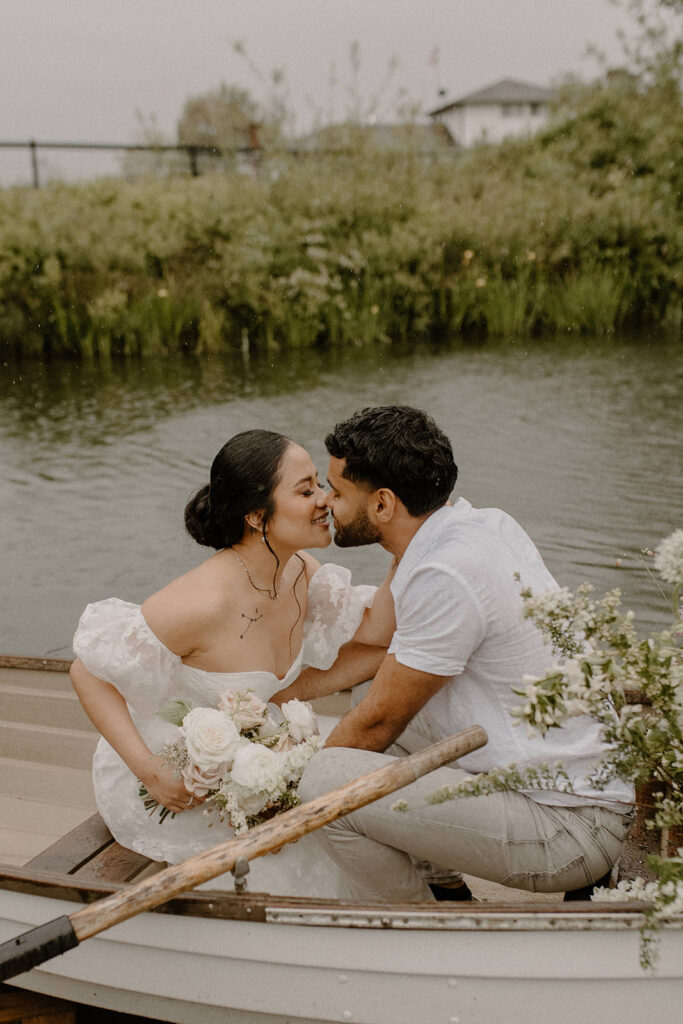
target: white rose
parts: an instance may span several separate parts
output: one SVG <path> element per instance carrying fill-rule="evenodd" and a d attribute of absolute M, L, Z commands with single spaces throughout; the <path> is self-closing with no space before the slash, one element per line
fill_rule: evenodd
<path fill-rule="evenodd" d="M 225 691 L 219 705 L 219 709 L 229 715 L 239 731 L 247 731 L 261 724 L 266 716 L 267 709 L 266 704 L 251 691 Z"/>
<path fill-rule="evenodd" d="M 261 813 L 271 801 L 271 794 L 262 791 L 256 792 L 230 781 L 222 787 L 222 793 L 229 798 L 228 806 L 231 822 L 235 828 L 238 823 L 238 815 L 252 816 Z M 246 828 L 246 821 L 244 827 Z"/>
<path fill-rule="evenodd" d="M 220 766 L 229 766 L 241 741 L 240 735 L 233 721 L 220 710 L 209 708 L 195 708 L 186 715 L 180 731 L 184 737 L 189 759 L 200 769 L 205 772 L 212 772 Z"/>
<path fill-rule="evenodd" d="M 296 742 L 303 740 L 319 733 L 317 718 L 310 704 L 296 700 L 292 700 L 283 704 L 281 709 L 287 723 L 289 733 Z"/>
<path fill-rule="evenodd" d="M 249 790 L 270 793 L 278 789 L 282 785 L 281 770 L 282 762 L 281 758 L 277 753 L 258 743 L 246 742 L 240 747 L 235 756 L 231 773 L 232 782 Z"/>

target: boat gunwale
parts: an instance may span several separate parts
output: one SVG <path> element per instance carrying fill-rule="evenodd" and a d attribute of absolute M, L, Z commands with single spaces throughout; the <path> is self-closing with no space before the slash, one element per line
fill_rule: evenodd
<path fill-rule="evenodd" d="M 46 671 L 68 673 L 74 659 L 54 658 L 35 656 L 9 655 L 0 655 L 0 669 L 23 669 L 41 671 Z"/>
<path fill-rule="evenodd" d="M 598 904 L 593 902 L 501 903 L 418 903 L 367 901 L 349 902 L 340 900 L 255 893 L 238 894 L 222 890 L 205 890 L 180 894 L 149 912 L 185 916 L 277 924 L 322 925 L 345 927 L 420 929 L 522 928 L 537 927 L 551 928 L 622 927 L 643 927 L 647 904 L 639 901 L 623 901 Z M 28 895 L 87 904 L 126 888 L 128 884 L 81 879 L 65 874 L 24 867 L 0 864 L 0 889 Z M 663 924 L 683 929 L 683 916 Z"/>

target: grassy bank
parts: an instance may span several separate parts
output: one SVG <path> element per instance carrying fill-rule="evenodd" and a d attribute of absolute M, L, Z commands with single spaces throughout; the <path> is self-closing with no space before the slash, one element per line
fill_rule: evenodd
<path fill-rule="evenodd" d="M 139 353 L 219 350 L 248 344 L 257 347 L 361 344 L 436 332 L 479 336 L 576 332 L 605 333 L 642 324 L 680 327 L 683 317 L 683 230 L 681 216 L 683 122 L 679 91 L 666 83 L 643 84 L 624 76 L 570 95 L 554 127 L 533 140 L 476 150 L 444 163 L 429 166 L 410 153 L 388 155 L 366 148 L 342 159 L 311 157 L 304 162 L 272 157 L 258 181 L 238 175 L 49 186 L 43 190 L 11 189 L 0 192 L 0 346 L 28 353 Z"/>

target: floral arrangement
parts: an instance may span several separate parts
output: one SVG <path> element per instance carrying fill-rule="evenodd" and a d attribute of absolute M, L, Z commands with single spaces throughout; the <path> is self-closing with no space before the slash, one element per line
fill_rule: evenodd
<path fill-rule="evenodd" d="M 655 783 L 653 815 L 647 827 L 662 829 L 661 856 L 650 856 L 647 863 L 657 877 L 653 883 L 638 879 L 620 882 L 614 890 L 598 889 L 593 898 L 597 901 L 636 899 L 650 903 L 647 918 L 649 932 L 663 919 L 683 912 L 683 847 L 668 856 L 672 831 L 683 827 L 683 608 L 680 601 L 683 584 L 683 528 L 663 540 L 654 551 L 643 552 L 643 558 L 653 558 L 653 568 L 665 582 L 673 585 L 672 603 L 673 621 L 669 628 L 641 639 L 636 632 L 633 612 L 622 613 L 620 591 L 614 590 L 597 600 L 590 585 L 581 585 L 574 594 L 565 588 L 538 595 L 522 589 L 526 617 L 531 618 L 551 644 L 559 660 L 542 678 L 525 676 L 517 693 L 524 701 L 512 714 L 532 732 L 558 727 L 571 715 L 588 714 L 600 723 L 609 749 L 591 776 L 595 788 L 602 788 L 617 775 L 639 784 Z M 645 934 L 640 956 L 644 966 L 652 966 L 651 936 Z"/>
<path fill-rule="evenodd" d="M 163 707 L 157 713 L 164 719 L 179 727 L 179 740 L 163 747 L 159 755 L 183 780 L 188 793 L 201 798 L 205 797 L 204 813 L 214 813 L 239 833 L 299 803 L 296 790 L 308 760 L 322 745 L 316 717 L 309 704 L 295 700 L 287 702 L 280 709 L 259 699 L 251 690 L 225 692 L 217 708 L 192 706 L 189 702 L 177 700 Z M 139 794 L 150 814 L 159 809 L 161 823 L 171 812 L 160 805 L 141 784 Z"/>

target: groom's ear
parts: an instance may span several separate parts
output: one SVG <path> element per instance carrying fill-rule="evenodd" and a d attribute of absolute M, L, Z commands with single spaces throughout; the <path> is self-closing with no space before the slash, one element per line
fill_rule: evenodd
<path fill-rule="evenodd" d="M 395 493 L 391 490 L 387 488 L 381 488 L 373 493 L 372 510 L 376 522 L 382 524 L 386 524 L 390 522 L 393 517 L 396 510 L 397 499 Z"/>

